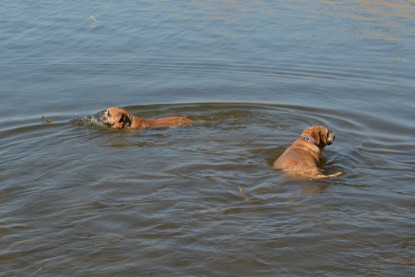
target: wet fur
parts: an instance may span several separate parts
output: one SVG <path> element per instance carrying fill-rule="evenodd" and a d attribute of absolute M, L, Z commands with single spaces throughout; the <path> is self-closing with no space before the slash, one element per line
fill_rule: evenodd
<path fill-rule="evenodd" d="M 338 172 L 328 175 L 324 174 L 322 169 L 320 168 L 323 159 L 322 152 L 325 146 L 329 145 L 335 140 L 335 133 L 323 126 L 312 126 L 303 131 L 300 138 L 295 140 L 291 146 L 287 148 L 283 154 L 276 160 L 273 167 L 283 171 L 289 176 L 310 179 L 318 179 L 331 178 L 340 176 L 343 172 Z"/>
<path fill-rule="evenodd" d="M 131 114 L 126 110 L 122 108 L 115 107 L 111 107 L 104 111 L 100 117 L 100 121 L 107 126 L 112 128 L 119 129 L 127 129 L 138 130 L 152 128 L 168 128 L 185 127 L 191 125 L 193 121 L 185 117 L 178 116 L 174 116 L 159 118 L 145 119 Z"/>

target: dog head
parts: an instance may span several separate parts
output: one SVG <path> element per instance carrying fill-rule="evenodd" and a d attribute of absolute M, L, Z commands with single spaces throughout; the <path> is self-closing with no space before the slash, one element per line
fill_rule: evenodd
<path fill-rule="evenodd" d="M 100 121 L 107 126 L 112 128 L 119 129 L 126 128 L 130 126 L 132 122 L 132 115 L 131 115 L 124 109 L 116 107 L 111 107 L 104 111 L 100 118 Z"/>
<path fill-rule="evenodd" d="M 301 134 L 302 138 L 307 141 L 314 144 L 320 148 L 321 149 L 322 149 L 327 145 L 331 145 L 335 138 L 335 136 L 334 132 L 323 126 L 313 126 L 304 130 Z"/>

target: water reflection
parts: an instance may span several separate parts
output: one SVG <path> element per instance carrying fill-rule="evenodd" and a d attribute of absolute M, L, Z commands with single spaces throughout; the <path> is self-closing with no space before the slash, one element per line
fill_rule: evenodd
<path fill-rule="evenodd" d="M 341 4 L 330 1 L 319 1 L 322 3 L 330 7 L 330 9 L 324 9 L 324 11 L 336 16 L 351 19 L 351 30 L 360 36 L 376 40 L 384 40 L 396 43 L 402 42 L 409 33 L 414 33 L 413 29 L 408 28 L 408 22 L 415 20 L 415 5 L 413 1 L 381 1 L 359 0 L 358 1 L 342 2 Z"/>

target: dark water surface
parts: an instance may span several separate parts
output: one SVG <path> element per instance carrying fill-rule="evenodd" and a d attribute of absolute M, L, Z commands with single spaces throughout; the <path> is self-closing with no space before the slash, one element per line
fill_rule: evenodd
<path fill-rule="evenodd" d="M 415 272 L 415 62 L 415 1 L 42 1 L 3 0 L 0 6 L 0 276 L 413 276 Z M 344 175 L 333 180 L 313 181 L 290 180 L 272 168 L 272 163 L 305 127 L 322 123 L 336 132 L 336 142 L 325 149 L 325 168 L 327 172 L 343 171 Z M 109 106 L 121 106 L 144 117 L 186 115 L 203 123 L 183 129 L 148 130 L 136 132 L 110 130 L 97 125 L 96 114 Z"/>

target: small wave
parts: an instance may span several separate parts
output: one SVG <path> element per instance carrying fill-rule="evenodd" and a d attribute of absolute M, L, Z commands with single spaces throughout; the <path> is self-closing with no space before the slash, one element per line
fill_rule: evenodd
<path fill-rule="evenodd" d="M 70 121 L 73 124 L 77 126 L 89 128 L 94 129 L 99 129 L 106 128 L 106 127 L 99 119 L 99 114 L 101 113 L 98 113 L 98 114 L 80 117 L 81 118 L 74 119 Z"/>

